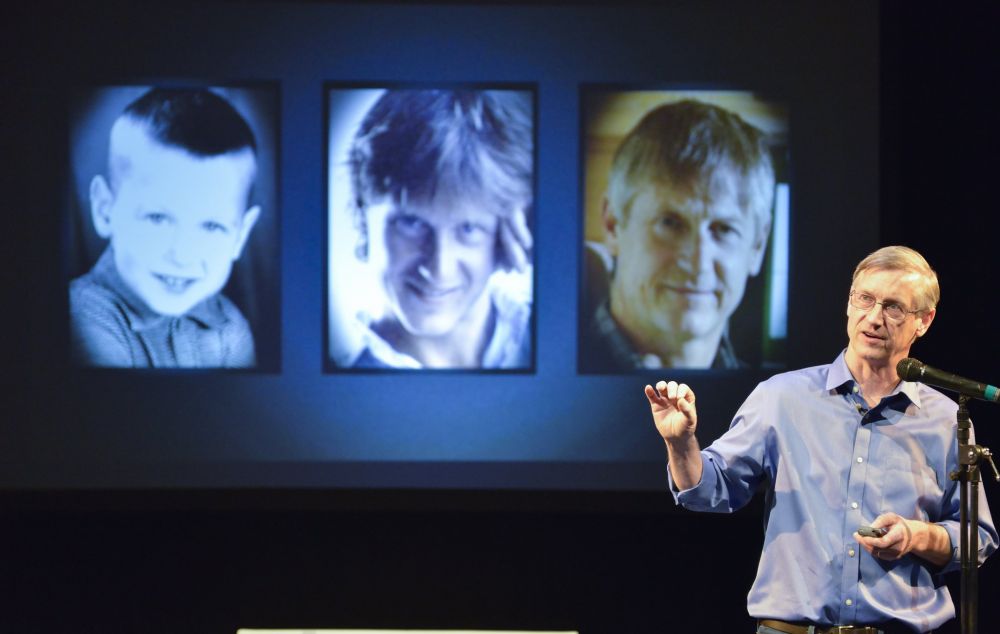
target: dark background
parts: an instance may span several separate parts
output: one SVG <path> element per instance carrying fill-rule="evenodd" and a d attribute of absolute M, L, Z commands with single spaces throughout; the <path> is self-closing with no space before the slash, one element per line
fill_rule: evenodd
<path fill-rule="evenodd" d="M 233 632 L 238 626 L 279 627 L 565 628 L 589 632 L 752 631 L 744 599 L 754 574 L 762 534 L 758 506 L 730 516 L 677 515 L 664 493 L 593 493 L 401 491 L 245 490 L 219 491 L 2 491 L 0 506 L 0 632 Z M 923 252 L 941 275 L 942 309 L 931 333 L 913 353 L 921 359 L 974 378 L 997 382 L 995 312 L 996 150 L 997 9 L 978 5 L 927 8 L 889 1 L 881 4 L 879 102 L 880 243 L 905 243 Z M 4 390 L 10 397 L 27 388 L 26 379 L 41 376 L 50 360 L 32 354 L 33 312 L 15 309 L 36 291 L 23 273 L 29 257 L 51 257 L 51 247 L 38 237 L 55 231 L 56 219 L 38 219 L 37 201 L 24 190 L 21 171 L 5 169 L 8 229 L 15 248 L 4 248 L 3 273 L 7 324 Z M 14 161 L 9 148 L 23 148 L 29 166 L 39 163 L 23 130 L 40 126 L 31 109 L 55 96 L 28 79 L 31 68 L 53 68 L 80 51 L 61 49 L 62 36 L 80 15 L 47 7 L 15 10 L 4 26 L 7 86 L 2 133 L 6 164 Z M 981 570 L 980 632 L 994 631 L 1000 611 L 992 597 L 1000 572 L 995 560 Z M 979 403 L 972 410 L 982 444 L 997 446 L 997 408 Z M 24 416 L 27 405 L 15 398 L 8 419 Z M 996 483 L 984 484 L 995 501 Z"/>

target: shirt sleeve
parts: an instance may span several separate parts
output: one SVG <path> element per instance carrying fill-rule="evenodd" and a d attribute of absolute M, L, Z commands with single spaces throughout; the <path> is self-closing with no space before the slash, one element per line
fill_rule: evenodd
<path fill-rule="evenodd" d="M 772 436 L 769 425 L 763 422 L 767 415 L 763 408 L 769 400 L 774 400 L 765 384 L 759 384 L 740 408 L 733 420 L 728 431 L 701 452 L 703 468 L 701 481 L 693 488 L 681 491 L 677 489 L 667 470 L 670 486 L 676 502 L 689 510 L 713 512 L 732 512 L 741 508 L 750 500 L 760 484 L 767 475 L 765 468 L 769 441 Z"/>

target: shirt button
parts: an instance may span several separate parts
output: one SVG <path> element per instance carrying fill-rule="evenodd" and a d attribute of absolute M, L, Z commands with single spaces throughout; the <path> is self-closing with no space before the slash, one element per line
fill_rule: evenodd
<path fill-rule="evenodd" d="M 852 502 L 850 505 L 852 509 L 857 509 L 859 506 L 857 502 Z"/>
<path fill-rule="evenodd" d="M 846 599 L 845 604 L 848 606 L 854 605 L 852 599 Z"/>
<path fill-rule="evenodd" d="M 863 463 L 864 461 L 863 457 L 858 456 L 856 460 L 857 460 L 858 463 Z"/>
<path fill-rule="evenodd" d="M 848 550 L 848 555 L 853 558 L 857 552 L 852 548 Z"/>
<path fill-rule="evenodd" d="M 859 388 L 856 384 L 855 386 L 853 386 L 852 390 L 854 393 L 858 393 L 859 392 Z"/>

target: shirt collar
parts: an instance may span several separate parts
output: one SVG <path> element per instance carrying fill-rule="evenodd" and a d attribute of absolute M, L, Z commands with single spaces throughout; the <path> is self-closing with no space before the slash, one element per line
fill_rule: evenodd
<path fill-rule="evenodd" d="M 842 393 L 854 386 L 856 382 L 846 363 L 846 347 L 838 356 L 830 366 L 825 387 L 827 391 L 835 391 Z M 918 386 L 915 382 L 900 381 L 887 398 L 902 394 L 912 403 L 919 408 L 921 404 Z"/>
<path fill-rule="evenodd" d="M 919 385 L 915 382 L 905 381 L 901 381 L 894 392 L 895 393 L 904 393 L 914 405 L 919 408 L 921 407 L 921 400 L 919 394 Z"/>
<path fill-rule="evenodd" d="M 112 249 L 110 244 L 102 254 L 93 269 L 97 282 L 109 288 L 123 300 L 123 313 L 128 321 L 131 330 L 139 332 L 162 326 L 173 320 L 189 319 L 202 327 L 218 329 L 227 324 L 229 320 L 222 311 L 213 310 L 214 295 L 200 302 L 182 316 L 163 315 L 155 311 L 126 283 L 117 270 Z"/>

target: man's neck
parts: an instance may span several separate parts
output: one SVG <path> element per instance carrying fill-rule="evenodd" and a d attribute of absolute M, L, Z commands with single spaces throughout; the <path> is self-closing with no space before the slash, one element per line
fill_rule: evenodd
<path fill-rule="evenodd" d="M 477 302 L 455 326 L 452 330 L 441 335 L 415 335 L 406 330 L 394 317 L 388 317 L 373 325 L 373 329 L 397 350 L 414 358 L 427 368 L 475 368 L 481 366 L 483 355 L 495 329 L 496 316 L 488 293 L 484 293 Z"/>
<path fill-rule="evenodd" d="M 612 294 L 609 307 L 611 315 L 621 332 L 629 341 L 635 351 L 641 355 L 652 355 L 659 359 L 660 367 L 685 368 L 711 368 L 717 355 L 723 332 L 723 326 L 703 336 L 695 338 L 681 338 L 675 334 L 661 331 L 649 332 L 645 330 L 631 327 L 632 323 L 627 313 L 620 312 Z"/>
<path fill-rule="evenodd" d="M 709 341 L 704 338 L 689 340 L 678 345 L 674 350 L 657 350 L 653 352 L 660 358 L 663 367 L 682 368 L 711 368 L 717 355 L 721 336 L 713 336 Z"/>
<path fill-rule="evenodd" d="M 899 359 L 886 363 L 873 362 L 856 356 L 849 348 L 844 358 L 848 368 L 861 390 L 862 395 L 869 406 L 873 407 L 894 390 L 901 380 L 896 372 L 896 363 Z"/>

